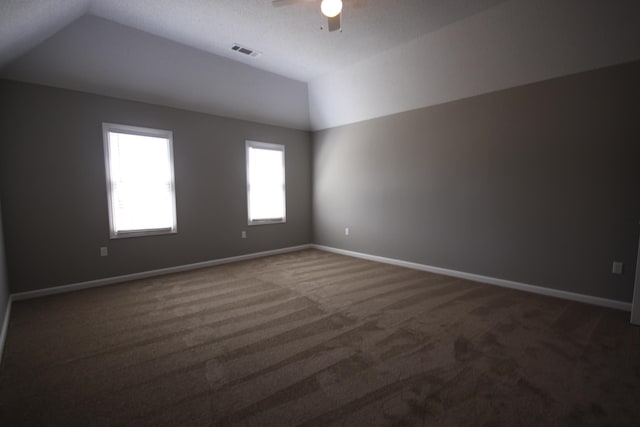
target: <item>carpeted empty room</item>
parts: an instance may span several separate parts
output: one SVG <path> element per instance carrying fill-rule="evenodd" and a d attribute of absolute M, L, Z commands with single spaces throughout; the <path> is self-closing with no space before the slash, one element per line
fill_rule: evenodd
<path fill-rule="evenodd" d="M 640 415 L 640 329 L 629 324 L 627 312 L 538 295 L 311 249 L 70 293 L 14 302 L 0 377 L 1 425 L 204 425 L 227 426 L 527 425 L 637 425 Z"/>
<path fill-rule="evenodd" d="M 640 42 L 640 0 L 0 0 L 0 427 L 137 426 L 221 427 L 640 426 Z"/>

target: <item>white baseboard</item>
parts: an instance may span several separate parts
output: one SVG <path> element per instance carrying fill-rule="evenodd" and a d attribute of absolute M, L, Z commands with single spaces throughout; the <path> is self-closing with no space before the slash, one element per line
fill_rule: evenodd
<path fill-rule="evenodd" d="M 159 269 L 124 275 L 94 280 L 72 284 L 46 288 L 30 291 L 15 293 L 11 295 L 14 301 L 29 299 L 43 296 L 64 293 L 84 289 L 108 285 L 174 273 L 192 270 L 241 261 L 274 255 L 297 251 L 312 248 L 311 244 L 302 245 L 272 250 L 219 259 Z"/>
<path fill-rule="evenodd" d="M 445 275 L 488 284 L 559 298 L 606 307 L 626 311 L 631 311 L 631 303 L 560 290 L 533 285 L 502 279 L 485 276 L 453 270 L 406 261 L 352 251 L 314 244 L 312 247 L 320 250 L 399 266 Z"/>
<path fill-rule="evenodd" d="M 168 274 L 198 269 L 240 261 L 297 251 L 311 248 L 383 263 L 435 273 L 508 288 L 595 305 L 627 311 L 631 311 L 631 303 L 565 291 L 469 273 L 379 256 L 314 244 L 303 245 L 272 250 L 178 266 L 100 279 L 72 284 L 30 291 L 15 293 L 10 295 L 9 304 L 3 325 L 0 345 L 3 345 L 8 324 L 11 301 L 15 301 L 68 292 Z"/>
<path fill-rule="evenodd" d="M 3 352 L 9 324 L 10 314 L 12 303 L 12 297 L 10 294 L 7 301 L 7 304 L 0 334 L 0 363 L 2 360 Z"/>

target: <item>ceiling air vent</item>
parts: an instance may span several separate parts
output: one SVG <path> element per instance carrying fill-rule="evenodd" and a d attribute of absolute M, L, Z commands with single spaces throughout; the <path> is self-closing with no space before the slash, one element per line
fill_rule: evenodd
<path fill-rule="evenodd" d="M 239 53 L 252 57 L 257 57 L 261 55 L 261 52 L 257 51 L 235 43 L 232 47 L 231 49 Z"/>

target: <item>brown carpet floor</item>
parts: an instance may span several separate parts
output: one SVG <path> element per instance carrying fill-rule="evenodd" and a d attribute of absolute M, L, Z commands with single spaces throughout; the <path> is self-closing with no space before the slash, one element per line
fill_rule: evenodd
<path fill-rule="evenodd" d="M 627 313 L 311 250 L 14 303 L 0 375 L 0 425 L 96 425 L 334 426 L 517 425 L 640 425 L 640 329 L 630 325 Z"/>

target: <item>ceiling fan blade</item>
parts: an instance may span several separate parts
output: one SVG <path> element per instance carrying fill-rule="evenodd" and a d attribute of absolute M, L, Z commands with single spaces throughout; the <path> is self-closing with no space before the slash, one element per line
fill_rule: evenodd
<path fill-rule="evenodd" d="M 330 32 L 337 31 L 341 29 L 341 14 L 339 14 L 334 17 L 329 17 L 328 20 L 328 31 Z"/>

